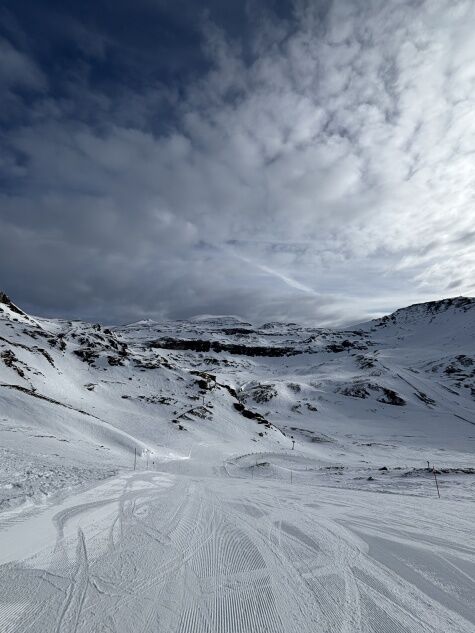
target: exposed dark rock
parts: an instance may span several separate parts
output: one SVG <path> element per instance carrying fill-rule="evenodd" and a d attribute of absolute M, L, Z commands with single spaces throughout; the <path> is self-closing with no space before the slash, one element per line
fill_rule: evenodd
<path fill-rule="evenodd" d="M 340 389 L 339 392 L 343 395 L 356 398 L 360 398 L 364 399 L 369 397 L 370 393 L 364 384 L 354 383 L 356 384 L 349 385 Z"/>
<path fill-rule="evenodd" d="M 250 396 L 255 402 L 260 404 L 268 402 L 273 398 L 277 396 L 277 392 L 274 384 L 260 384 L 253 387 L 246 392 L 245 397 Z"/>
<path fill-rule="evenodd" d="M 153 348 L 200 352 L 209 352 L 211 351 L 216 353 L 225 352 L 235 355 L 249 356 L 276 357 L 289 356 L 303 353 L 301 351 L 289 347 L 251 346 L 196 339 L 178 339 L 167 337 L 150 342 L 150 347 Z"/>
<path fill-rule="evenodd" d="M 330 437 L 323 435 L 317 435 L 313 437 L 312 437 L 310 441 L 313 443 L 330 443 L 334 441 Z"/>
<path fill-rule="evenodd" d="M 94 360 L 98 358 L 99 354 L 91 348 L 84 349 L 74 350 L 74 354 L 78 356 L 82 360 L 92 366 L 94 366 Z"/>
<path fill-rule="evenodd" d="M 396 406 L 404 406 L 406 403 L 404 399 L 400 397 L 397 393 L 390 389 L 382 387 L 382 390 L 384 394 L 384 397 L 378 399 L 379 402 Z"/>
<path fill-rule="evenodd" d="M 217 385 L 227 390 L 232 397 L 236 399 L 238 399 L 238 395 L 235 389 L 229 385 L 220 383 L 216 383 L 219 384 Z"/>
<path fill-rule="evenodd" d="M 237 328 L 226 328 L 222 330 L 223 333 L 227 335 L 243 335 L 248 336 L 256 332 L 250 329 L 235 327 Z"/>
<path fill-rule="evenodd" d="M 11 311 L 15 313 L 26 317 L 29 318 L 21 309 L 17 307 L 5 293 L 0 291 L 0 303 L 1 303 L 7 306 Z"/>
<path fill-rule="evenodd" d="M 203 378 L 207 381 L 212 382 L 210 381 L 216 382 L 217 378 L 216 375 L 207 372 L 195 370 L 190 372 L 190 374 L 202 377 Z"/>
<path fill-rule="evenodd" d="M 361 369 L 370 369 L 375 367 L 375 362 L 373 358 L 368 356 L 360 355 L 356 356 L 356 361 L 358 365 Z"/>
<path fill-rule="evenodd" d="M 339 353 L 340 352 L 346 351 L 346 348 L 341 345 L 342 344 L 332 343 L 334 344 L 330 344 L 325 348 L 327 352 Z"/>
<path fill-rule="evenodd" d="M 431 476 L 434 471 L 437 474 L 469 475 L 475 475 L 475 468 L 471 467 L 459 467 L 437 468 L 439 469 L 430 468 L 429 471 L 426 467 L 424 468 L 414 468 L 401 474 L 402 477 L 419 476 L 428 476 L 428 472 Z"/>
<path fill-rule="evenodd" d="M 112 366 L 123 366 L 124 362 L 123 358 L 116 356 L 107 356 L 107 360 L 109 365 Z"/>
<path fill-rule="evenodd" d="M 148 396 L 141 395 L 136 398 L 150 404 L 159 404 L 163 405 L 170 406 L 177 403 L 175 399 L 165 396 L 152 395 Z"/>
<path fill-rule="evenodd" d="M 271 423 L 265 418 L 260 414 L 251 410 L 246 408 L 242 403 L 238 402 L 233 404 L 235 409 L 239 412 L 245 417 L 249 419 L 256 420 L 260 424 L 265 424 L 269 428 L 271 427 Z"/>
<path fill-rule="evenodd" d="M 151 348 L 167 349 L 184 351 L 188 350 L 198 352 L 209 352 L 211 349 L 211 342 L 204 340 L 198 340 L 176 339 L 168 337 L 157 340 L 151 342 L 150 345 Z"/>
<path fill-rule="evenodd" d="M 301 392 L 301 388 L 299 384 L 297 383 L 288 383 L 287 386 L 289 389 L 295 393 L 297 393 Z"/>
<path fill-rule="evenodd" d="M 196 375 L 200 377 L 200 379 L 196 381 L 197 386 L 201 389 L 205 391 L 210 391 L 217 386 L 216 380 L 216 376 L 205 372 L 197 371 L 192 371 L 191 374 Z"/>
<path fill-rule="evenodd" d="M 39 352 L 44 356 L 51 366 L 55 367 L 55 365 L 53 359 L 49 353 L 48 351 L 43 348 L 36 348 L 38 351 Z"/>
<path fill-rule="evenodd" d="M 339 353 L 345 351 L 349 351 L 350 349 L 365 350 L 367 349 L 367 345 L 365 343 L 357 341 L 351 341 L 346 339 L 339 343 L 332 343 L 326 346 L 326 351 L 328 352 Z"/>
<path fill-rule="evenodd" d="M 416 391 L 418 392 L 415 392 L 416 397 L 429 406 L 435 406 L 436 402 L 426 394 L 423 392 Z"/>
<path fill-rule="evenodd" d="M 13 370 L 22 378 L 26 377 L 24 371 L 18 366 L 19 360 L 14 353 L 10 350 L 4 350 L 0 355 L 5 365 Z"/>
<path fill-rule="evenodd" d="M 456 358 L 459 363 L 463 366 L 466 367 L 470 367 L 474 365 L 474 360 L 470 357 L 465 356 L 467 355 L 458 355 Z"/>
<path fill-rule="evenodd" d="M 401 397 L 393 390 L 373 383 L 359 381 L 349 385 L 339 388 L 337 391 L 343 395 L 363 399 L 370 397 L 372 391 L 373 392 L 383 394 L 375 399 L 379 402 L 396 406 L 402 406 L 406 404 L 405 400 Z"/>

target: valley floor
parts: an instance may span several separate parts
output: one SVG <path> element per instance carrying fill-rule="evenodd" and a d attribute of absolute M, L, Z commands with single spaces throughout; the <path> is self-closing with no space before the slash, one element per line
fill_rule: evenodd
<path fill-rule="evenodd" d="M 286 480 L 278 474 L 286 466 L 299 472 L 298 456 L 287 452 L 210 463 L 205 452 L 146 471 L 121 473 L 96 486 L 30 510 L 16 509 L 0 514 L 0 630 L 5 633 L 179 632 L 214 633 L 318 633 L 420 633 L 466 633 L 475 631 L 475 537 L 475 506 L 469 499 L 452 496 L 447 487 L 442 498 L 404 494 L 385 494 L 380 491 L 356 490 L 301 476 Z"/>

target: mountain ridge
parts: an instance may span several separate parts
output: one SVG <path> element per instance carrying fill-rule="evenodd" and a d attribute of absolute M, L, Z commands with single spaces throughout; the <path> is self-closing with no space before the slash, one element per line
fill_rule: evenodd
<path fill-rule="evenodd" d="M 40 487 L 47 495 L 53 491 L 31 466 L 37 453 L 63 473 L 62 483 L 127 467 L 137 454 L 140 460 L 180 460 L 200 446 L 210 446 L 219 455 L 290 450 L 292 443 L 323 465 L 343 462 L 348 472 L 355 473 L 346 485 L 362 485 L 358 469 L 378 461 L 403 464 L 420 463 L 421 451 L 438 455 L 451 467 L 467 464 L 475 420 L 475 392 L 474 299 L 461 298 L 416 304 L 394 312 L 395 316 L 370 322 L 366 327 L 345 330 L 276 323 L 254 326 L 246 322 L 217 319 L 146 322 L 110 327 L 80 321 L 31 318 L 2 293 L 0 307 L 0 431 L 3 442 L 3 476 L 0 468 L 0 508 L 30 498 L 37 499 Z M 15 464 L 18 487 L 2 487 L 2 476 L 8 479 L 9 464 Z M 366 443 L 380 447 L 367 453 Z"/>
<path fill-rule="evenodd" d="M 320 329 L 336 329 L 345 331 L 359 328 L 371 324 L 386 325 L 404 315 L 424 312 L 428 315 L 436 315 L 451 308 L 465 311 L 475 309 L 475 297 L 461 296 L 450 297 L 423 302 L 418 302 L 395 310 L 385 315 L 343 327 L 339 326 L 325 326 Z M 163 323 L 171 323 L 220 324 L 224 327 L 238 326 L 255 327 L 256 325 L 237 315 L 221 314 L 199 314 L 186 319 L 172 319 L 158 320 L 147 318 L 120 325 L 103 327 L 128 327 L 144 325 L 151 326 Z M 2 304 L 15 313 L 30 318 L 44 318 L 36 316 L 27 315 L 6 293 L 0 290 L 0 311 L 2 308 Z M 261 324 L 258 329 L 270 329 L 281 326 L 296 327 L 311 327 L 300 323 L 281 321 L 268 321 Z M 73 319 L 73 321 L 87 322 L 80 319 Z M 51 321 L 57 321 L 61 319 L 44 319 Z M 313 329 L 319 329 L 318 325 Z"/>

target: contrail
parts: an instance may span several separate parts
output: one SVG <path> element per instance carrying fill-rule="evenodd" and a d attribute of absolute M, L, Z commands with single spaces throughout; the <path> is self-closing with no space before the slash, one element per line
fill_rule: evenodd
<path fill-rule="evenodd" d="M 280 280 L 290 287 L 296 289 L 313 296 L 319 296 L 319 293 L 313 289 L 282 273 L 265 265 L 255 262 L 240 254 L 231 251 L 234 256 L 267 274 Z"/>

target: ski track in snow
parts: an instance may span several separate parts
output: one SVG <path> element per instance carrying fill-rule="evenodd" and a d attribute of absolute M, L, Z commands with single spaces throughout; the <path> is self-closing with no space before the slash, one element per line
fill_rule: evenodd
<path fill-rule="evenodd" d="M 123 475 L 48 510 L 43 522 L 44 543 L 35 553 L 0 566 L 0 630 L 5 633 L 83 633 L 97 631 L 124 632 L 210 633 L 281 632 L 402 633 L 427 632 L 466 633 L 475 631 L 473 604 L 475 568 L 475 545 L 473 537 L 473 507 L 465 502 L 457 514 L 449 502 L 357 491 L 338 490 L 319 485 L 290 485 L 274 480 L 210 477 L 157 472 L 140 472 Z M 2 537 L 19 528 L 19 524 L 5 525 Z M 36 519 L 25 515 L 25 523 Z"/>

